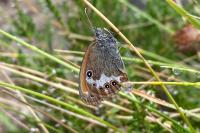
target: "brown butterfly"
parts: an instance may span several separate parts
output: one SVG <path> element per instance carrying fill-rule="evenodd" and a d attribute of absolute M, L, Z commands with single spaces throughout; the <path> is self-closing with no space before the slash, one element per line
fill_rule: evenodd
<path fill-rule="evenodd" d="M 120 89 L 121 87 L 120 83 L 127 81 L 128 81 L 127 73 L 126 75 L 124 64 L 121 58 L 118 48 L 117 43 L 118 43 L 116 39 L 109 30 L 108 30 L 104 28 L 93 28 L 94 30 L 95 38 L 94 42 L 90 45 L 89 46 L 85 54 L 83 59 L 80 73 L 80 77 L 79 90 L 80 97 L 85 103 L 93 105 L 97 105 L 101 103 L 101 101 L 110 97 L 117 93 Z"/>

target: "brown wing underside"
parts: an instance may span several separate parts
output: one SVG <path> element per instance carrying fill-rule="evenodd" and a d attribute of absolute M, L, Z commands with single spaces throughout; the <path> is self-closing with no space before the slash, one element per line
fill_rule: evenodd
<path fill-rule="evenodd" d="M 102 99 L 99 97 L 91 94 L 89 87 L 86 81 L 86 73 L 87 65 L 89 60 L 88 59 L 90 55 L 90 52 L 89 51 L 93 48 L 91 47 L 95 44 L 91 44 L 88 48 L 84 56 L 82 63 L 81 69 L 80 71 L 79 92 L 80 97 L 85 103 L 93 105 L 97 105 L 101 103 Z"/>
<path fill-rule="evenodd" d="M 114 80 L 114 79 L 109 82 L 106 83 L 102 86 L 98 88 L 97 87 L 90 84 L 87 84 L 88 87 L 90 91 L 93 95 L 98 96 L 102 98 L 106 98 L 112 96 L 117 93 L 120 89 L 121 88 L 120 83 L 124 82 L 128 80 L 127 75 L 125 72 L 124 67 L 123 61 L 122 61 L 119 53 L 117 53 L 117 55 L 115 50 L 113 53 L 111 49 L 107 49 L 101 50 L 103 49 L 99 49 L 94 45 L 90 47 L 89 52 L 91 54 L 88 54 L 87 70 L 91 70 L 93 71 L 93 75 L 92 78 L 95 82 L 95 80 L 99 80 L 102 74 L 104 74 L 108 77 L 114 76 L 116 77 L 121 76 L 120 81 L 118 81 Z M 113 81 L 117 84 L 116 85 L 112 85 L 112 83 Z M 109 84 L 109 88 L 104 87 Z"/>
<path fill-rule="evenodd" d="M 94 105 L 98 104 L 104 99 L 108 97 L 110 97 L 117 93 L 120 89 L 121 85 L 119 84 L 128 80 L 127 75 L 124 70 L 124 65 L 119 54 L 114 53 L 110 53 L 111 50 L 103 51 L 99 50 L 95 45 L 95 42 L 88 47 L 88 48 L 85 54 L 82 64 L 80 75 L 80 85 L 79 89 L 80 95 L 83 101 L 90 104 Z M 86 71 L 88 70 L 92 70 L 92 78 L 94 81 L 99 80 L 101 75 L 104 74 L 108 77 L 115 76 L 117 77 L 120 76 L 120 81 L 112 80 L 99 88 L 96 87 L 91 84 L 87 83 L 86 78 Z M 108 89 L 105 85 L 109 85 Z"/>

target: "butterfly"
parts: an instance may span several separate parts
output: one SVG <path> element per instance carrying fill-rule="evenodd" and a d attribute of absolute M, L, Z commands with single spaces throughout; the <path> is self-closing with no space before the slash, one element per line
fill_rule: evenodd
<path fill-rule="evenodd" d="M 80 97 L 86 104 L 95 105 L 99 105 L 102 101 L 111 97 L 117 93 L 121 88 L 121 83 L 124 82 L 128 81 L 128 77 L 126 71 L 125 73 L 125 68 L 118 49 L 118 42 L 117 40 L 110 31 L 105 28 L 93 28 L 94 34 L 94 40 L 89 46 L 86 51 L 83 59 L 79 76 L 79 93 Z"/>

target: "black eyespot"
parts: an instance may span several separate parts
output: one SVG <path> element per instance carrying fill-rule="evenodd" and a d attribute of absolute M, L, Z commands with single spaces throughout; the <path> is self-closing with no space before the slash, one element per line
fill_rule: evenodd
<path fill-rule="evenodd" d="M 96 87 L 96 83 L 93 83 L 92 86 Z"/>
<path fill-rule="evenodd" d="M 100 86 L 99 90 L 103 91 L 103 88 L 101 87 Z"/>
<path fill-rule="evenodd" d="M 116 87 L 117 83 L 116 81 L 112 81 L 111 83 L 114 87 L 115 85 Z"/>
<path fill-rule="evenodd" d="M 109 88 L 110 87 L 108 83 L 107 85 L 106 83 L 105 88 Z"/>
<path fill-rule="evenodd" d="M 91 78 L 92 76 L 92 71 L 90 70 L 88 70 L 86 74 L 88 78 Z"/>

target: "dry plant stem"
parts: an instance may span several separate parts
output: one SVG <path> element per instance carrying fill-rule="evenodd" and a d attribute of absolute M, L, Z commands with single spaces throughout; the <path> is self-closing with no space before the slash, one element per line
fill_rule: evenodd
<path fill-rule="evenodd" d="M 194 108 L 196 109 L 192 109 L 188 111 L 192 113 L 193 114 L 190 114 L 194 116 L 194 114 L 199 114 L 195 116 L 198 118 L 199 120 L 200 118 L 200 114 L 199 116 L 200 110 L 200 108 Z M 180 115 L 177 113 L 172 113 L 171 112 L 170 117 L 178 117 Z"/>
<path fill-rule="evenodd" d="M 75 103 L 86 107 L 91 109 L 96 110 L 97 108 L 97 107 L 83 103 L 84 102 L 80 101 L 80 99 L 75 98 L 77 97 L 73 97 L 66 95 L 64 95 L 64 98 L 66 98 L 66 101 L 71 101 Z"/>
<path fill-rule="evenodd" d="M 54 105 L 53 104 L 42 101 L 30 96 L 25 94 L 25 97 L 31 100 L 39 103 L 49 107 L 57 110 L 67 114 L 71 116 L 73 116 L 86 121 L 92 123 L 93 123 L 100 126 L 106 127 L 106 126 L 98 121 L 95 120 L 87 117 L 83 115 L 77 114 L 79 113 L 72 112 L 68 110 L 62 108 L 58 106 Z"/>
<path fill-rule="evenodd" d="M 136 90 L 132 90 L 132 93 L 136 95 L 146 99 L 152 102 L 156 103 L 165 107 L 172 108 L 170 109 L 175 109 L 174 105 L 167 102 L 158 98 L 152 96 L 147 94 L 146 92 L 138 90 L 134 89 Z"/>
<path fill-rule="evenodd" d="M 28 78 L 39 82 L 47 84 L 53 86 L 57 88 L 59 88 L 67 92 L 74 93 L 72 94 L 77 94 L 79 93 L 75 90 L 68 87 L 64 86 L 61 84 L 52 82 L 45 79 L 41 78 L 38 77 L 27 73 L 21 72 L 11 68 L 3 66 L 4 65 L 0 65 L 0 68 L 3 69 L 10 71 L 17 74 Z"/>
<path fill-rule="evenodd" d="M 171 81 L 173 78 L 173 81 L 181 82 L 182 80 L 177 79 L 172 76 L 169 77 L 165 75 L 165 73 L 167 70 L 166 69 L 164 70 L 159 73 L 158 74 L 158 75 L 163 77 L 167 79 L 168 82 L 169 78 Z M 181 60 L 178 64 L 180 63 L 181 64 L 185 65 L 186 62 L 190 61 L 196 57 L 196 55 L 191 57 L 185 58 L 182 62 Z M 146 87 L 148 84 L 143 84 L 137 89 L 142 89 Z M 150 82 L 154 81 L 155 78 L 153 76 L 152 78 L 147 81 Z M 139 66 L 138 68 L 140 68 Z"/>
<path fill-rule="evenodd" d="M 3 62 L 2 64 L 0 61 L 0 65 L 3 65 L 11 68 L 16 69 L 23 72 L 31 74 L 35 76 L 41 77 L 45 79 L 47 76 L 48 78 L 48 74 L 43 73 L 35 70 L 31 69 L 25 67 L 12 64 L 10 64 Z M 60 78 L 61 77 L 54 77 L 56 81 L 57 81 L 66 85 L 70 85 L 74 87 L 78 87 L 78 84 L 73 82 L 73 81 L 68 80 Z"/>
<path fill-rule="evenodd" d="M 34 111 L 30 106 L 26 106 L 27 108 L 36 120 L 37 121 L 39 126 L 43 131 L 45 133 L 49 133 L 48 129 L 42 124 L 40 119 Z M 8 81 L 9 82 L 13 85 L 15 85 L 13 81 L 12 81 L 4 70 L 1 70 L 3 74 Z M 19 97 L 23 102 L 28 104 L 27 100 L 24 98 L 20 91 L 16 90 L 16 92 L 19 96 Z"/>
<path fill-rule="evenodd" d="M 172 125 L 167 125 L 166 123 L 162 122 L 163 121 L 158 118 L 153 117 L 155 116 L 146 116 L 145 119 L 146 120 L 153 123 L 156 123 L 162 127 L 167 131 L 170 133 L 173 133 L 172 129 L 169 127 Z"/>
<path fill-rule="evenodd" d="M 6 115 L 12 119 L 12 121 L 22 128 L 24 128 L 29 131 L 30 129 L 27 125 L 23 123 L 10 113 L 6 110 L 2 108 L 4 107 L 1 106 L 0 111 L 5 113 Z"/>
<path fill-rule="evenodd" d="M 140 91 L 135 89 L 135 90 L 132 91 L 132 93 L 136 95 L 146 99 L 150 101 L 163 106 L 166 107 L 173 109 L 177 109 L 176 108 L 174 105 L 163 100 L 149 95 L 144 92 Z M 186 114 L 188 116 L 195 117 L 193 118 L 199 119 L 200 119 L 200 118 L 197 114 L 192 112 L 193 111 L 187 110 L 185 110 L 180 107 L 180 110 Z"/>
<path fill-rule="evenodd" d="M 77 68 L 80 69 L 80 66 L 72 62 L 68 59 L 67 58 L 60 55 L 57 55 L 60 57 L 68 63 Z"/>
<path fill-rule="evenodd" d="M 155 80 L 154 82 L 155 78 L 153 77 L 147 78 L 147 81 L 145 81 L 145 84 L 140 84 L 142 85 L 138 87 L 139 90 L 143 89 L 147 86 L 152 84 L 150 83 L 151 84 L 146 84 L 146 82 L 151 82 L 157 83 Z M 163 71 L 158 73 L 158 75 L 162 78 L 166 79 L 168 82 L 169 78 L 166 74 L 165 71 L 166 73 L 166 70 Z M 181 81 L 177 79 L 173 77 L 173 78 L 170 79 L 170 81 L 174 81 L 179 82 Z M 166 82 L 161 82 L 164 83 Z M 158 85 L 160 85 L 159 83 Z M 145 71 L 146 73 L 146 70 Z M 166 85 L 167 85 L 167 84 L 166 83 Z"/>
<path fill-rule="evenodd" d="M 111 21 L 110 21 L 99 11 L 89 2 L 87 0 L 83 0 L 84 3 L 89 7 L 98 15 L 115 31 L 127 44 L 142 60 L 152 74 L 155 78 L 157 80 L 160 82 L 162 82 L 155 72 L 144 58 L 133 44 L 123 35 L 115 25 L 113 25 Z M 166 94 L 169 98 L 172 103 L 173 103 L 177 110 L 180 114 L 184 121 L 186 122 L 190 129 L 190 131 L 194 133 L 195 131 L 190 122 L 183 112 L 180 109 L 178 105 L 172 96 L 169 92 L 167 88 L 166 88 L 164 84 L 161 84 L 161 87 Z"/>
<path fill-rule="evenodd" d="M 122 106 L 120 106 L 117 104 L 115 104 L 111 102 L 107 101 L 103 101 L 104 104 L 108 106 L 109 106 L 120 109 L 124 111 L 129 113 L 133 113 L 133 111 L 129 109 Z"/>
<path fill-rule="evenodd" d="M 155 85 L 162 85 L 160 84 L 168 85 L 172 85 L 187 86 L 196 86 L 200 87 L 200 82 L 193 82 L 195 83 L 187 82 L 126 82 L 126 83 L 135 85 L 136 84 L 140 84 L 144 85 L 142 84 Z"/>
<path fill-rule="evenodd" d="M 92 41 L 93 39 L 93 38 L 89 36 L 81 35 L 74 33 L 70 33 L 69 36 L 70 39 L 75 39 L 87 41 Z"/>
<path fill-rule="evenodd" d="M 126 116 L 120 115 L 116 115 L 115 118 L 123 120 L 132 120 L 133 116 Z"/>
<path fill-rule="evenodd" d="M 175 76 L 170 76 L 170 77 L 166 74 L 168 74 L 167 71 L 168 70 L 163 70 L 165 71 L 157 72 L 157 75 L 161 78 L 166 79 L 168 82 L 170 78 L 170 82 L 171 81 L 181 82 L 183 80 L 180 80 L 174 77 Z M 134 68 L 137 68 L 135 69 L 143 72 L 141 73 L 146 73 L 144 74 L 149 73 L 148 69 L 144 68 L 140 67 L 142 66 L 134 65 Z M 145 82 L 151 82 L 152 81 L 157 82 L 153 80 L 155 80 L 155 77 L 150 76 L 152 77 L 146 79 L 149 80 Z M 143 78 L 143 75 L 142 76 Z"/>
<path fill-rule="evenodd" d="M 67 125 L 61 122 L 52 116 L 50 115 L 46 112 L 42 111 L 43 110 L 36 108 L 38 107 L 35 107 L 28 103 L 21 100 L 16 96 L 10 93 L 11 92 L 3 91 L 6 93 L 17 100 L 18 101 L 25 105 L 26 106 L 28 106 L 33 109 L 33 110 L 38 112 L 42 114 L 48 118 L 52 119 L 67 129 L 68 129 L 72 132 L 74 133 L 78 133 L 78 132 L 74 130 L 74 129 Z M 22 96 L 24 97 L 23 94 Z"/>

